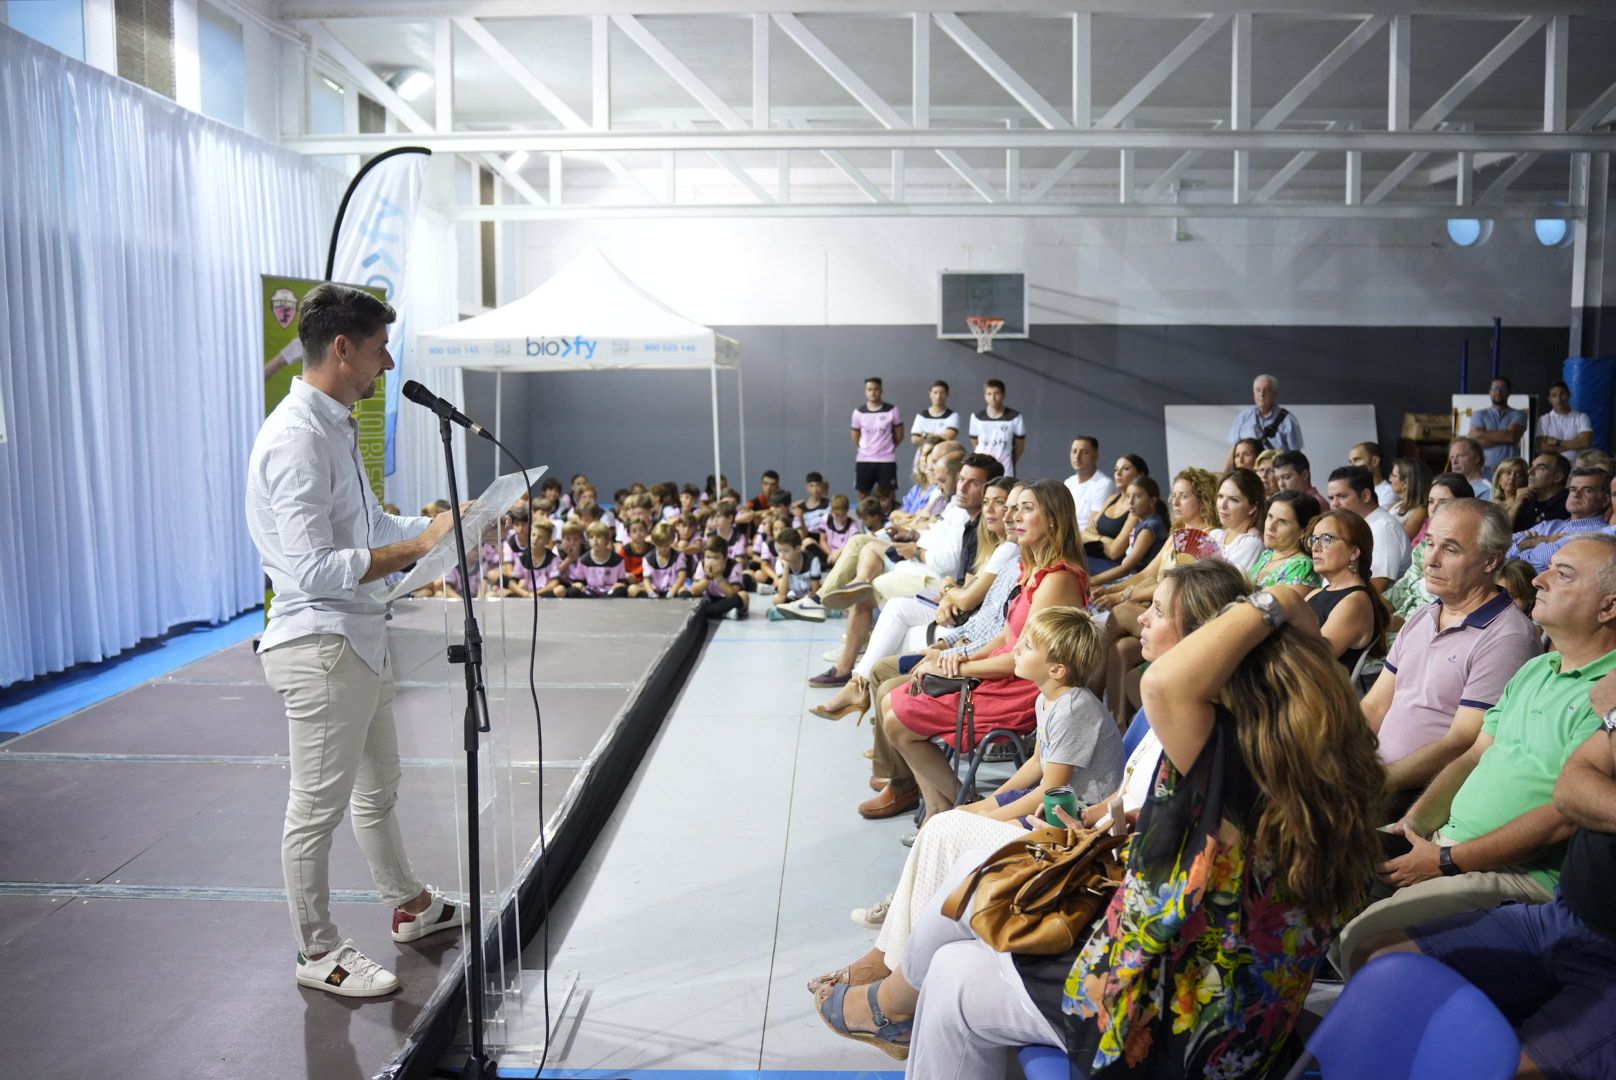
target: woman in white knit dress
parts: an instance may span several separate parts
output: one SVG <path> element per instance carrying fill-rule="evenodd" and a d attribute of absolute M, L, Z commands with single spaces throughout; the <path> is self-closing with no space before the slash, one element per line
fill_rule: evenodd
<path fill-rule="evenodd" d="M 810 991 L 848 979 L 857 985 L 885 977 L 900 958 L 914 923 L 932 906 L 935 895 L 962 854 L 978 850 L 984 858 L 1028 829 L 1020 820 L 1000 821 L 980 812 L 997 806 L 997 798 L 992 798 L 940 814 L 921 829 L 912 848 L 873 949 L 847 967 L 810 981 Z M 1252 589 L 1244 574 L 1223 560 L 1210 559 L 1164 571 L 1149 608 L 1141 617 L 1141 642 L 1146 660 L 1154 661 L 1228 604 Z M 1086 827 L 1108 827 L 1112 807 L 1120 798 L 1123 811 L 1132 815 L 1143 805 L 1162 745 L 1149 731 L 1127 759 L 1118 784 L 1092 799 L 1078 798 L 1088 806 L 1081 817 Z M 1109 722 L 1109 717 L 1093 695 L 1083 692 Z"/>

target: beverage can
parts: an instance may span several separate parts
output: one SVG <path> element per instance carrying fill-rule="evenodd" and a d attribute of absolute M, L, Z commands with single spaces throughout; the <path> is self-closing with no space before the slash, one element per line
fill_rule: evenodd
<path fill-rule="evenodd" d="M 1059 827 L 1065 824 L 1054 812 L 1054 808 L 1058 806 L 1065 810 L 1072 818 L 1077 819 L 1083 809 L 1071 786 L 1059 786 L 1045 790 L 1044 798 L 1044 816 L 1047 824 Z"/>

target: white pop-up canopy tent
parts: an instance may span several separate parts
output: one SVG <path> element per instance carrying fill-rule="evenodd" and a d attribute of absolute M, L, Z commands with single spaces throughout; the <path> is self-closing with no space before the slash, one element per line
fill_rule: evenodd
<path fill-rule="evenodd" d="M 501 412 L 504 373 L 634 369 L 709 372 L 712 403 L 714 478 L 721 476 L 717 373 L 721 367 L 736 372 L 741 430 L 741 484 L 745 484 L 744 396 L 741 392 L 740 343 L 669 309 L 619 272 L 596 247 L 590 246 L 538 288 L 521 298 L 487 313 L 418 335 L 418 347 L 425 363 L 496 372 L 496 416 Z"/>

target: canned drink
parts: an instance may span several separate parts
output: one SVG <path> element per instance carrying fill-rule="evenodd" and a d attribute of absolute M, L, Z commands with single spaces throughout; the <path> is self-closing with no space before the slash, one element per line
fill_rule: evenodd
<path fill-rule="evenodd" d="M 1044 795 L 1044 816 L 1047 824 L 1058 827 L 1066 824 L 1054 813 L 1054 808 L 1058 806 L 1066 811 L 1072 818 L 1077 819 L 1083 809 L 1070 785 L 1047 789 Z"/>

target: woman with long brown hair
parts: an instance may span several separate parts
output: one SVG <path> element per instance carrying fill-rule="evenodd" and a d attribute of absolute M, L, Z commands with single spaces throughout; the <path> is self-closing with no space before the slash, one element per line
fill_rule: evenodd
<path fill-rule="evenodd" d="M 1019 591 L 1009 605 L 1004 629 L 995 637 L 965 657 L 946 654 L 939 659 L 937 675 L 983 679 L 973 693 L 977 732 L 997 727 L 1032 730 L 1037 686 L 1014 675 L 1014 647 L 1030 614 L 1051 606 L 1085 606 L 1088 599 L 1088 578 L 1075 520 L 1075 503 L 1062 481 L 1034 480 L 1024 484 L 1016 506 L 1019 514 L 1012 537 L 1021 547 Z M 892 744 L 912 770 L 930 816 L 954 806 L 956 777 L 943 752 L 930 742 L 935 735 L 954 735 L 958 694 L 930 697 L 913 692 L 916 685 L 888 693 L 880 702 L 882 724 Z"/>
<path fill-rule="evenodd" d="M 1059 957 L 1017 957 L 990 951 L 971 931 L 969 913 L 954 921 L 935 911 L 917 924 L 894 975 L 861 990 L 838 993 L 832 1023 L 895 1056 L 907 1055 L 910 1080 L 999 1074 L 1011 1045 L 1064 1045 L 1077 1076 L 1109 1070 L 1156 1077 L 1261 1076 L 1274 1064 L 1302 1008 L 1316 968 L 1339 927 L 1358 907 L 1380 852 L 1378 834 L 1384 773 L 1347 675 L 1324 645 L 1300 589 L 1277 586 L 1230 606 L 1155 662 L 1144 678 L 1145 707 L 1164 750 L 1147 800 L 1138 818 L 1123 882 L 1081 948 Z M 962 858 L 954 880 L 962 880 L 974 864 Z"/>

